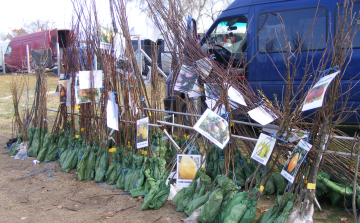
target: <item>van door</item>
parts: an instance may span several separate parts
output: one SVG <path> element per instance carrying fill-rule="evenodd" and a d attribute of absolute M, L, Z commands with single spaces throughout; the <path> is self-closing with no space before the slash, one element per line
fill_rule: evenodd
<path fill-rule="evenodd" d="M 294 84 L 295 90 L 300 83 L 304 74 L 304 69 L 311 59 L 313 59 L 313 64 L 316 68 L 326 47 L 328 27 L 328 8 L 329 1 L 320 1 L 320 6 L 317 8 L 318 1 L 306 0 L 300 1 L 284 1 L 277 3 L 260 4 L 255 6 L 255 20 L 257 36 L 256 39 L 256 52 L 258 52 L 254 60 L 254 66 L 252 72 L 256 79 L 256 89 L 262 91 L 272 102 L 276 97 L 282 100 L 285 90 L 285 82 L 286 66 L 282 53 L 286 51 L 285 46 L 285 40 L 278 15 L 280 15 L 284 23 L 287 40 L 290 44 L 293 51 L 301 47 L 301 53 L 292 58 L 292 62 L 296 62 L 298 66 Z M 315 16 L 317 18 L 314 23 Z"/>

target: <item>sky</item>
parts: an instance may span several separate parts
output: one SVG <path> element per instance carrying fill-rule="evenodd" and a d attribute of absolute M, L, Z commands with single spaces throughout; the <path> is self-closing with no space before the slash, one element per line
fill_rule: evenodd
<path fill-rule="evenodd" d="M 60 29 L 69 28 L 72 20 L 73 12 L 73 7 L 72 0 L 0 0 L 0 32 L 5 34 L 10 33 L 12 29 L 16 29 L 20 28 L 22 24 L 38 20 L 49 20 L 55 22 L 56 28 Z M 107 0 L 99 0 L 96 1 L 98 12 L 98 17 L 101 24 L 110 24 L 109 1 Z M 128 14 L 140 14 L 140 11 L 136 8 L 134 4 L 130 4 Z"/>

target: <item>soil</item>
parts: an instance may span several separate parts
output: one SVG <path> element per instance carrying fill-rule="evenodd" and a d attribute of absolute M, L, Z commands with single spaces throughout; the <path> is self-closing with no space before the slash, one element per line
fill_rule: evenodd
<path fill-rule="evenodd" d="M 114 186 L 104 183 L 102 186 L 92 181 L 83 181 L 79 182 L 77 179 L 76 170 L 72 170 L 68 173 L 61 171 L 60 165 L 56 162 L 33 165 L 35 158 L 31 157 L 28 159 L 16 160 L 8 156 L 8 150 L 3 149 L 3 145 L 7 142 L 11 135 L 9 132 L 1 132 L 0 141 L 0 214 L 1 218 L 0 222 L 105 222 L 158 222 L 156 223 L 180 222 L 187 217 L 184 213 L 175 212 L 176 207 L 172 202 L 168 201 L 163 207 L 158 210 L 153 210 L 139 211 L 143 201 L 131 197 L 131 195 L 117 189 L 105 189 L 103 186 L 111 188 Z M 323 212 L 316 211 L 314 217 L 314 222 L 343 222 L 340 218 L 347 218 L 347 222 L 353 222 L 351 215 L 339 208 L 334 208 L 328 205 Z M 256 219 L 260 217 L 260 214 L 275 204 L 276 195 L 271 196 L 262 196 L 258 202 Z"/>

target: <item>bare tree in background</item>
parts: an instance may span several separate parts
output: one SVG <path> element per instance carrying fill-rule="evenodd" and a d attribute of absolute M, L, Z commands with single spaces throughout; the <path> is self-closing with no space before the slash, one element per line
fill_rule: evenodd
<path fill-rule="evenodd" d="M 27 34 L 29 34 L 37 32 L 38 30 L 43 31 L 51 29 L 54 29 L 56 26 L 54 21 L 48 20 L 41 20 L 37 19 L 28 23 L 23 22 L 23 23 L 20 28 L 11 30 L 11 33 L 6 34 L 0 34 L 0 39 L 3 40 L 9 39 L 9 40 L 15 37 Z"/>
<path fill-rule="evenodd" d="M 208 2 L 205 8 L 204 13 L 204 17 L 205 15 L 208 19 L 209 18 L 214 22 L 219 15 L 220 15 L 222 11 L 228 7 L 233 1 L 234 0 L 208 0 Z"/>
<path fill-rule="evenodd" d="M 189 15 L 197 21 L 200 21 L 203 16 L 209 17 L 213 22 L 218 16 L 233 0 L 182 0 L 178 1 L 179 5 L 178 9 L 180 10 L 180 13 L 178 13 L 184 17 L 188 15 Z M 150 13 L 148 6 L 148 4 L 146 4 L 146 0 L 129 0 L 129 2 L 133 2 L 137 3 L 139 9 L 149 15 Z M 169 2 L 173 0 L 163 0 L 165 6 L 166 5 L 170 5 Z"/>

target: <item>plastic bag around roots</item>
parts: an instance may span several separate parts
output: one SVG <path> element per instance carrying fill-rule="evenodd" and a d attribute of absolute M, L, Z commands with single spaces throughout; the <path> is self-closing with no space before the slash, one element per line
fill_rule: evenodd
<path fill-rule="evenodd" d="M 28 155 L 27 154 L 29 146 L 28 147 L 28 142 L 24 142 L 20 143 L 17 147 L 16 150 L 18 150 L 17 154 L 15 155 L 14 159 L 28 159 Z"/>

